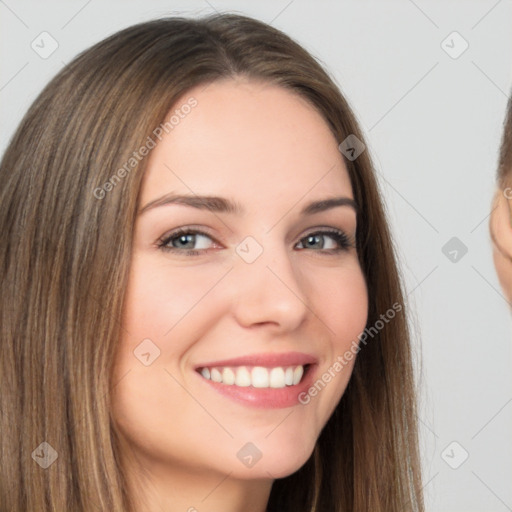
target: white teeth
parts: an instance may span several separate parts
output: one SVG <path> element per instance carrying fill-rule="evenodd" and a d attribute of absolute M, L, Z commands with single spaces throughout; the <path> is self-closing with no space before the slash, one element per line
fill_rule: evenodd
<path fill-rule="evenodd" d="M 241 367 L 236 371 L 235 385 L 242 387 L 247 387 L 251 385 L 251 375 L 247 369 L 246 367 Z"/>
<path fill-rule="evenodd" d="M 293 384 L 295 385 L 299 383 L 303 375 L 304 370 L 302 366 L 298 366 L 294 369 L 293 380 Z"/>
<path fill-rule="evenodd" d="M 285 374 L 283 368 L 279 367 L 277 368 L 273 368 L 270 373 L 270 387 L 275 388 L 280 388 L 285 387 Z"/>
<path fill-rule="evenodd" d="M 233 371 L 229 368 L 224 368 L 223 372 L 222 373 L 222 382 L 226 384 L 230 385 L 234 384 L 235 380 L 235 375 Z"/>
<path fill-rule="evenodd" d="M 211 371 L 211 380 L 215 382 L 222 382 L 222 375 L 218 369 L 214 368 L 212 368 Z"/>
<path fill-rule="evenodd" d="M 263 367 L 253 367 L 251 374 L 251 378 L 253 387 L 260 388 L 269 388 L 269 373 L 267 369 Z"/>
<path fill-rule="evenodd" d="M 297 385 L 302 379 L 304 372 L 304 366 L 298 365 L 299 366 L 266 368 L 259 366 L 249 368 L 245 366 L 237 367 L 202 368 L 200 373 L 205 379 L 220 383 L 227 385 L 234 385 L 242 387 L 252 386 L 256 388 L 283 388 L 287 386 Z"/>

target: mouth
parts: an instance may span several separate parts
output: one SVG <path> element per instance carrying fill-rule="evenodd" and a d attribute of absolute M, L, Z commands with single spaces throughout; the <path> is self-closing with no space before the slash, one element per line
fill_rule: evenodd
<path fill-rule="evenodd" d="M 317 359 L 310 355 L 298 353 L 288 353 L 284 354 L 261 354 L 202 364 L 194 368 L 196 373 L 203 382 L 221 394 L 247 406 L 266 408 L 275 408 L 290 407 L 299 404 L 299 395 L 312 384 L 314 376 L 314 370 L 318 365 Z"/>
<path fill-rule="evenodd" d="M 210 367 L 202 367 L 197 370 L 204 379 L 230 386 L 262 388 L 268 388 L 277 389 L 289 386 L 295 386 L 299 384 L 311 366 L 309 363 L 305 365 L 287 366 L 286 367 L 280 366 L 268 368 L 262 366 Z"/>

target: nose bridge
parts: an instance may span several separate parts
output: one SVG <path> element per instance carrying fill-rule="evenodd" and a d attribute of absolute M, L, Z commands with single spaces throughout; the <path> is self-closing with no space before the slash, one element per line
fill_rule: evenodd
<path fill-rule="evenodd" d="M 238 256 L 232 278 L 236 283 L 236 291 L 234 299 L 234 308 L 239 321 L 246 325 L 254 323 L 273 322 L 290 329 L 300 324 L 308 310 L 303 281 L 294 266 L 287 249 L 277 236 L 262 236 L 260 241 L 251 236 L 248 236 L 238 244 L 236 251 Z"/>

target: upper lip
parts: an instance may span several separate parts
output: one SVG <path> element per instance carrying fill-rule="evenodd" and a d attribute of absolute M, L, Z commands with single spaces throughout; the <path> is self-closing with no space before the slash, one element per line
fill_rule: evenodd
<path fill-rule="evenodd" d="M 275 367 L 297 366 L 301 365 L 314 364 L 317 362 L 317 358 L 313 355 L 297 352 L 287 352 L 285 353 L 262 353 L 243 356 L 235 358 L 213 361 L 200 364 L 195 366 L 195 370 L 207 367 L 225 367 L 248 366 Z"/>

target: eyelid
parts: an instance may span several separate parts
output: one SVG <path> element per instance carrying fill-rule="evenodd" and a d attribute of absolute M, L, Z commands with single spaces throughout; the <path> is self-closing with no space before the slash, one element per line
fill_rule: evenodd
<path fill-rule="evenodd" d="M 351 245 L 355 247 L 356 237 L 357 232 L 354 228 L 354 234 L 352 234 L 352 229 L 343 228 L 339 226 L 337 227 L 331 224 L 330 225 L 320 224 L 321 225 L 316 225 L 306 229 L 303 233 L 298 239 L 301 239 L 311 234 L 319 232 L 331 232 L 340 233 L 344 235 L 350 243 Z"/>

